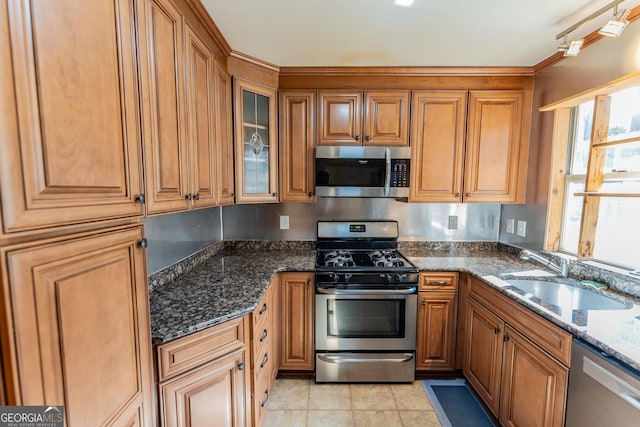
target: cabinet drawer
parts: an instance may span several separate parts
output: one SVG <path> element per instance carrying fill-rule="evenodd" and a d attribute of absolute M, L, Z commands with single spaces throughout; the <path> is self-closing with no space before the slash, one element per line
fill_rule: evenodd
<path fill-rule="evenodd" d="M 253 330 L 256 330 L 258 326 L 261 322 L 266 322 L 271 310 L 270 303 L 269 293 L 267 292 L 258 304 L 257 308 L 252 312 Z"/>
<path fill-rule="evenodd" d="M 244 327 L 243 318 L 237 318 L 193 334 L 158 347 L 158 359 L 159 381 L 163 381 L 173 377 L 244 346 Z"/>
<path fill-rule="evenodd" d="M 266 323 L 258 329 L 253 331 L 255 335 L 252 339 L 252 353 L 254 361 L 257 362 L 261 355 L 270 348 L 273 337 L 271 336 L 272 332 L 270 328 L 268 323 Z"/>
<path fill-rule="evenodd" d="M 496 290 L 474 278 L 469 281 L 470 286 L 469 295 L 502 318 L 525 336 L 566 366 L 570 365 L 572 335 Z"/>
<path fill-rule="evenodd" d="M 422 292 L 436 291 L 440 292 L 444 291 L 457 292 L 458 288 L 458 273 L 452 272 L 443 272 L 439 273 L 421 273 L 419 281 L 419 291 Z"/>
<path fill-rule="evenodd" d="M 265 375 L 270 379 L 272 375 L 272 368 L 274 361 L 274 357 L 269 346 L 262 346 L 259 352 L 256 353 L 252 361 L 253 375 L 255 379 L 259 378 L 260 376 Z"/>
<path fill-rule="evenodd" d="M 260 375 L 254 384 L 253 395 L 253 418 L 255 426 L 261 426 L 263 422 L 271 395 L 272 391 L 272 387 L 270 383 L 268 375 Z"/>

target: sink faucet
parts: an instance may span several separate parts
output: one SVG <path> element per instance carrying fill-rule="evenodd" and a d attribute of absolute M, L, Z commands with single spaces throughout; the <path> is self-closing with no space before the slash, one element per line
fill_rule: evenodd
<path fill-rule="evenodd" d="M 570 266 L 570 262 L 566 259 L 561 257 L 560 266 L 534 252 L 525 249 L 521 251 L 519 255 L 521 259 L 526 260 L 533 259 L 544 265 L 548 267 L 565 278 L 568 277 Z"/>

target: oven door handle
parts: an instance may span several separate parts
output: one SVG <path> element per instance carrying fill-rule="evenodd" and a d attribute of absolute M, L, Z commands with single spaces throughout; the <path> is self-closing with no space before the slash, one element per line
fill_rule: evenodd
<path fill-rule="evenodd" d="M 385 177 L 384 194 L 385 196 L 389 195 L 390 190 L 391 178 L 391 156 L 389 148 L 385 148 Z"/>
<path fill-rule="evenodd" d="M 387 295 L 401 295 L 412 294 L 416 293 L 417 289 L 416 287 L 410 287 L 412 288 L 405 289 L 363 290 L 353 290 L 333 289 L 317 288 L 317 292 L 322 294 L 337 295 L 374 295 L 378 294 Z"/>
<path fill-rule="evenodd" d="M 333 355 L 318 354 L 317 357 L 324 362 L 336 364 L 345 363 L 363 363 L 372 362 L 370 363 L 388 362 L 403 363 L 409 361 L 414 358 L 414 353 L 405 353 L 397 356 L 388 356 L 381 358 L 377 355 L 374 357 L 359 357 L 355 356 Z"/>

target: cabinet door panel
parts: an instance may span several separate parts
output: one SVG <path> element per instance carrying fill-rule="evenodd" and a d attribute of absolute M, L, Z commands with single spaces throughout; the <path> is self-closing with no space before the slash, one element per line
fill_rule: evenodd
<path fill-rule="evenodd" d="M 364 97 L 365 115 L 364 130 L 364 145 L 396 146 L 409 145 L 408 133 L 409 123 L 409 91 L 366 91 Z"/>
<path fill-rule="evenodd" d="M 191 170 L 190 189 L 194 197 L 194 207 L 216 206 L 215 165 L 216 161 L 214 99 L 214 62 L 213 53 L 191 28 L 187 24 L 185 28 L 186 48 L 187 54 L 186 61 L 188 120 L 188 135 L 190 151 L 190 164 Z"/>
<path fill-rule="evenodd" d="M 297 91 L 281 92 L 280 103 L 280 147 L 281 201 L 304 202 L 315 200 L 313 196 L 315 183 L 314 178 L 314 131 L 315 95 L 313 91 L 301 92 Z"/>
<path fill-rule="evenodd" d="M 156 213 L 187 209 L 189 203 L 184 199 L 187 192 L 187 145 L 185 132 L 183 51 L 182 16 L 169 0 L 141 0 L 139 4 L 140 38 L 141 91 L 143 96 L 142 115 L 147 195 L 147 213 Z"/>
<path fill-rule="evenodd" d="M 417 360 L 417 369 L 452 370 L 455 365 L 454 348 L 456 340 L 456 314 L 457 298 L 455 294 L 442 295 L 436 294 L 420 293 L 419 298 L 420 302 L 419 311 L 419 319 L 416 356 Z"/>
<path fill-rule="evenodd" d="M 244 372 L 238 368 L 239 364 L 244 363 L 244 351 L 239 351 L 224 358 L 160 386 L 163 416 L 163 426 L 170 427 L 207 427 L 211 426 L 230 427 L 245 427 L 245 381 Z"/>
<path fill-rule="evenodd" d="M 527 148 L 522 146 L 527 140 L 522 133 L 524 93 L 517 91 L 471 91 L 470 95 L 465 168 L 465 202 L 515 202 L 524 197 L 520 188 L 521 182 L 525 179 L 518 174 L 526 174 L 526 164 L 520 164 L 522 155 Z"/>
<path fill-rule="evenodd" d="M 463 171 L 466 106 L 467 91 L 418 91 L 413 93 L 412 110 L 412 128 L 411 133 L 412 155 L 410 195 L 409 200 L 419 202 L 461 202 L 461 198 Z"/>
<path fill-rule="evenodd" d="M 8 283 L 4 295 L 10 295 L 10 301 L 4 301 L 5 308 L 13 320 L 15 343 L 10 339 L 15 369 L 10 383 L 15 387 L 11 392 L 11 404 L 30 405 L 65 405 L 68 426 L 103 425 L 136 418 L 151 421 L 151 389 L 152 385 L 148 298 L 144 254 L 136 243 L 142 236 L 142 226 L 128 228 L 56 243 L 45 242 L 39 246 L 22 249 L 6 249 Z M 100 399 L 95 398 L 94 390 L 100 390 Z"/>
<path fill-rule="evenodd" d="M 233 147 L 232 110 L 232 95 L 231 78 L 221 63 L 215 61 L 215 90 L 216 138 L 217 162 L 218 205 L 226 205 L 234 203 L 234 170 Z"/>
<path fill-rule="evenodd" d="M 500 413 L 500 420 L 503 426 L 542 426 L 547 427 L 564 426 L 565 403 L 568 378 L 568 369 L 559 364 L 521 335 L 508 327 L 505 332 L 507 339 L 505 346 L 503 366 L 502 392 L 502 403 Z"/>
<path fill-rule="evenodd" d="M 469 297 L 467 309 L 467 326 L 466 330 L 467 336 L 465 348 L 464 375 L 492 412 L 497 416 L 500 404 L 500 386 L 502 363 L 502 339 L 504 331 L 504 322 L 490 311 Z"/>
<path fill-rule="evenodd" d="M 280 368 L 291 370 L 313 370 L 314 364 L 313 350 L 314 346 L 313 323 L 313 306 L 314 290 L 312 273 L 285 273 L 281 275 L 280 292 L 280 309 L 282 316 L 280 325 L 281 329 L 280 336 Z"/>
<path fill-rule="evenodd" d="M 134 201 L 141 189 L 136 87 L 133 8 L 131 0 L 98 0 L 91 2 L 60 0 L 53 5 L 49 2 L 4 2 L 0 9 L 0 25 L 4 30 L 0 35 L 0 44 L 4 46 L 0 63 L 0 148 L 0 179 L 4 229 L 7 233 L 92 220 L 141 215 L 142 207 Z"/>
<path fill-rule="evenodd" d="M 361 133 L 362 125 L 361 118 L 362 92 L 350 92 L 322 91 L 318 93 L 319 112 L 318 123 L 318 145 L 361 145 Z"/>

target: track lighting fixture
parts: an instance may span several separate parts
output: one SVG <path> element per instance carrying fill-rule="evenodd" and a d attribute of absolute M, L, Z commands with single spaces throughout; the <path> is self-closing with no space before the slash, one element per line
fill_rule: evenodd
<path fill-rule="evenodd" d="M 618 7 L 617 3 L 614 7 L 614 18 L 610 20 L 599 30 L 599 34 L 610 37 L 619 37 L 623 31 L 629 23 L 626 17 L 630 14 L 630 10 L 624 10 L 618 11 Z"/>
<path fill-rule="evenodd" d="M 558 51 L 563 52 L 563 56 L 577 56 L 584 42 L 583 39 L 568 41 L 568 35 L 575 30 L 584 24 L 603 14 L 608 10 L 613 9 L 614 17 L 610 20 L 598 31 L 600 35 L 612 37 L 618 37 L 630 22 L 627 19 L 630 10 L 624 10 L 618 11 L 618 5 L 625 0 L 615 0 L 580 21 L 557 35 L 555 40 L 563 39 L 563 41 L 558 47 Z"/>

